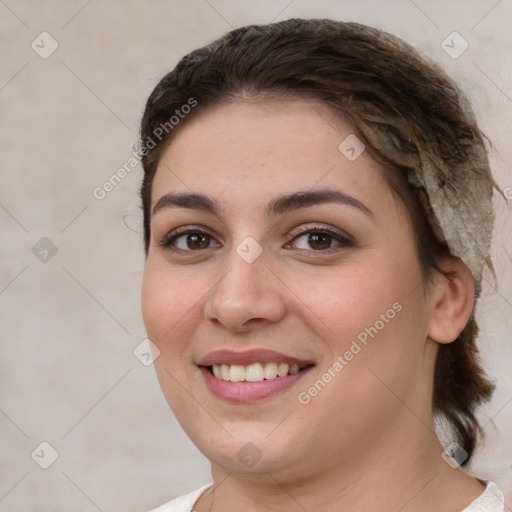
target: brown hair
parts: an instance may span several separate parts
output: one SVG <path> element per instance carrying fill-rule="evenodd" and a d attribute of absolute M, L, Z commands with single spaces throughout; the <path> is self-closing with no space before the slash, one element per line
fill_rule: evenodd
<path fill-rule="evenodd" d="M 427 285 L 434 270 L 440 271 L 438 261 L 449 253 L 448 246 L 436 239 L 427 213 L 405 176 L 415 170 L 408 162 L 408 156 L 423 151 L 437 153 L 448 166 L 468 158 L 468 144 L 483 144 L 483 135 L 462 106 L 460 89 L 436 65 L 420 55 L 408 44 L 392 35 L 364 25 L 323 19 L 291 19 L 279 23 L 235 29 L 214 42 L 187 55 L 158 84 L 148 99 L 141 124 L 141 155 L 144 171 L 141 193 L 143 212 L 145 251 L 149 248 L 151 226 L 150 222 L 151 186 L 160 157 L 178 129 L 199 112 L 213 104 L 253 95 L 304 97 L 322 101 L 350 120 L 372 156 L 390 171 L 384 174 L 391 188 L 407 209 L 415 230 L 419 259 Z M 469 455 L 462 465 L 469 462 L 481 430 L 474 413 L 480 403 L 490 398 L 493 388 L 479 364 L 475 340 L 478 331 L 473 312 L 464 330 L 454 342 L 439 347 L 434 376 L 433 413 L 448 420 L 454 438 Z M 377 149 L 357 126 L 361 120 L 386 133 L 393 143 L 393 150 Z"/>

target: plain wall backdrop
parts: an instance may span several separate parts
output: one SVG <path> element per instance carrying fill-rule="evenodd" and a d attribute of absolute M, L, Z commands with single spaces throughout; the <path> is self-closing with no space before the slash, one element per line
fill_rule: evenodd
<path fill-rule="evenodd" d="M 0 511 L 144 511 L 210 481 L 209 465 L 181 430 L 163 398 L 151 365 L 145 367 L 144 348 L 136 349 L 146 337 L 140 311 L 140 291 L 144 264 L 138 191 L 142 174 L 140 165 L 132 167 L 130 161 L 145 100 L 156 83 L 186 53 L 215 39 L 234 27 L 298 17 L 327 17 L 370 24 L 399 35 L 439 62 L 460 83 L 471 98 L 481 126 L 494 145 L 490 156 L 497 181 L 508 197 L 495 199 L 498 218 L 492 254 L 496 268 L 497 284 L 487 270 L 478 315 L 481 332 L 479 342 L 485 366 L 498 385 L 495 397 L 479 412 L 487 439 L 475 458 L 471 471 L 482 478 L 495 480 L 512 504 L 512 283 L 511 260 L 512 151 L 511 0 L 432 0 L 263 0 L 117 1 L 95 0 L 50 1 L 0 0 L 1 63 L 0 68 L 0 336 Z M 124 164 L 128 170 L 115 187 L 103 186 Z"/>

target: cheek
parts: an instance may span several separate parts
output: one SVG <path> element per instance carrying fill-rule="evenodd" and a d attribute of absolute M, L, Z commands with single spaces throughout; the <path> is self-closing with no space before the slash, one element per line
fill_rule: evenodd
<path fill-rule="evenodd" d="M 349 265 L 345 268 L 335 270 L 331 269 L 327 272 L 309 277 L 303 276 L 301 280 L 296 280 L 294 285 L 290 286 L 295 293 L 314 314 L 311 318 L 319 320 L 318 326 L 324 325 L 327 337 L 345 340 L 356 336 L 366 328 L 372 326 L 389 310 L 388 316 L 394 318 L 393 304 L 402 300 L 404 293 L 399 281 L 390 280 L 390 269 L 383 269 L 374 265 Z"/>
<path fill-rule="evenodd" d="M 427 329 L 425 302 L 422 293 L 420 272 L 411 252 L 412 260 L 389 259 L 385 262 L 374 261 L 351 265 L 312 278 L 303 277 L 302 281 L 295 281 L 293 288 L 295 295 L 303 300 L 305 306 L 303 318 L 310 318 L 310 326 L 326 343 L 328 350 L 322 364 L 328 368 L 339 355 L 349 362 L 343 373 L 354 373 L 353 377 L 371 367 L 384 373 L 390 373 L 407 361 L 414 367 L 421 359 L 421 352 Z"/>
<path fill-rule="evenodd" d="M 422 371 L 424 343 L 426 328 L 421 290 L 412 293 L 403 286 L 391 286 L 390 282 L 370 280 L 366 281 L 353 275 L 342 280 L 346 285 L 345 291 L 331 282 L 317 283 L 309 296 L 308 306 L 315 303 L 319 306 L 315 310 L 332 332 L 323 338 L 329 346 L 329 356 L 322 361 L 321 372 L 305 382 L 302 391 L 301 400 L 312 400 L 303 410 L 311 412 L 310 418 L 323 416 L 328 409 L 331 415 L 332 437 L 351 442 L 356 431 L 363 441 L 366 436 L 372 436 L 372 427 L 382 421 L 390 421 L 404 407 L 398 397 L 405 397 Z"/>
<path fill-rule="evenodd" d="M 180 350 L 180 345 L 179 341 L 190 323 L 192 317 L 197 314 L 197 308 L 193 308 L 200 301 L 201 294 L 197 286 L 190 286 L 190 278 L 181 277 L 179 272 L 173 272 L 164 266 L 156 264 L 148 259 L 142 287 L 142 310 L 144 322 L 149 339 L 158 346 L 160 350 Z"/>
<path fill-rule="evenodd" d="M 183 362 L 191 360 L 186 351 L 190 349 L 190 342 L 191 334 L 198 323 L 199 305 L 201 294 L 197 287 L 190 286 L 190 276 L 186 279 L 177 272 L 172 272 L 166 264 L 158 265 L 148 257 L 142 288 L 142 313 L 148 337 L 159 349 L 159 355 L 154 362 L 154 367 L 162 390 L 171 408 L 177 411 L 192 411 L 193 407 L 188 393 L 184 391 L 182 383 L 187 381 L 191 367 Z"/>

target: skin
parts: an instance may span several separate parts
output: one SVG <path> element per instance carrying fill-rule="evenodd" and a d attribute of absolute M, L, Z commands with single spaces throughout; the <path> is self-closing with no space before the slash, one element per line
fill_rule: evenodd
<path fill-rule="evenodd" d="M 474 282 L 466 266 L 455 257 L 442 263 L 452 278 L 436 274 L 428 291 L 422 278 L 410 218 L 384 180 L 382 168 L 365 152 L 350 162 L 337 147 L 354 130 L 324 104 L 303 100 L 274 100 L 267 98 L 242 99 L 206 109 L 181 127 L 160 160 L 152 190 L 152 205 L 167 193 L 205 194 L 221 207 L 218 214 L 187 207 L 162 208 L 151 217 L 151 239 L 144 276 L 142 306 L 148 336 L 161 352 L 154 365 L 165 396 L 186 433 L 211 462 L 215 490 L 204 493 L 194 507 L 198 511 L 306 510 L 453 511 L 461 510 L 483 492 L 483 485 L 459 469 L 453 469 L 440 457 L 443 450 L 434 433 L 431 410 L 431 393 L 435 358 L 440 343 L 451 343 L 464 328 L 473 307 Z M 293 387 L 256 403 L 228 403 L 211 394 L 196 363 L 211 350 L 224 349 L 240 350 L 268 348 L 315 362 L 315 367 Z M 403 308 L 308 404 L 300 404 L 296 395 L 312 386 L 365 328 L 373 325 L 396 302 Z M 362 202 L 372 214 L 350 205 L 334 203 L 318 204 L 271 216 L 266 211 L 267 204 L 279 195 L 318 190 L 338 190 Z M 211 234 L 204 244 L 188 246 L 186 235 L 174 240 L 181 252 L 158 244 L 182 225 Z M 327 237 L 327 247 L 309 243 L 307 230 L 313 228 L 339 231 L 353 242 L 348 245 Z M 244 262 L 235 249 L 249 235 L 264 249 L 253 263 Z M 261 458 L 249 469 L 236 454 L 249 442 Z"/>

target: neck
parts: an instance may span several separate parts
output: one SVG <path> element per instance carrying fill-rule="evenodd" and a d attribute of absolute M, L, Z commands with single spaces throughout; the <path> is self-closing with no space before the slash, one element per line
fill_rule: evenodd
<path fill-rule="evenodd" d="M 437 512 L 447 510 L 461 510 L 483 492 L 484 486 L 460 469 L 453 469 L 440 457 L 443 450 L 433 431 L 411 414 L 410 423 L 416 423 L 416 429 L 407 424 L 403 430 L 409 434 L 401 437 L 394 434 L 392 439 L 385 440 L 382 435 L 373 443 L 366 443 L 360 452 L 360 456 L 347 460 L 340 460 L 318 472 L 318 467 L 305 470 L 301 479 L 297 476 L 290 477 L 290 471 L 247 473 L 228 472 L 216 464 L 212 465 L 214 488 L 195 507 L 200 512 L 266 511 L 285 510 L 289 511 L 320 510 L 330 512 L 348 510 L 354 512 L 370 510 L 412 512 Z"/>

